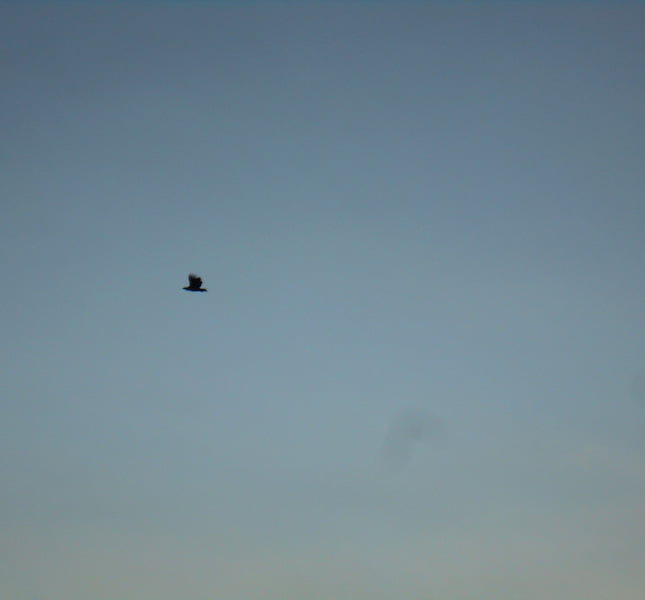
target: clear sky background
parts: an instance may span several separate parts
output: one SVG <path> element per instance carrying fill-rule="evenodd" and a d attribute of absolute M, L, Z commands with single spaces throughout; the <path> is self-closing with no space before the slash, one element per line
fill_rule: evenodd
<path fill-rule="evenodd" d="M 645 595 L 645 321 L 643 310 L 645 246 L 645 6 L 608 3 L 491 4 L 352 4 L 68 6 L 11 4 L 0 7 L 2 336 L 0 597 L 10 600 L 608 600 L 641 600 Z M 190 271 L 202 275 L 208 294 L 183 292 Z"/>

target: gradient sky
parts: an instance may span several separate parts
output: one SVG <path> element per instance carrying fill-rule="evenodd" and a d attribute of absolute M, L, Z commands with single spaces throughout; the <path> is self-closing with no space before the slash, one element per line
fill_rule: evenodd
<path fill-rule="evenodd" d="M 10 600 L 641 600 L 645 595 L 645 321 L 643 312 L 645 245 L 645 7 L 612 3 L 352 4 L 70 6 L 8 4 L 0 7 L 2 337 L 0 597 Z M 182 292 L 190 271 L 203 275 L 207 295 Z"/>

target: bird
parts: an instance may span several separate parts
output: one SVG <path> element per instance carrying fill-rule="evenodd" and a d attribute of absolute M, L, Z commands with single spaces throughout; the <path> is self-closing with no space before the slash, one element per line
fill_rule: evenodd
<path fill-rule="evenodd" d="M 202 278 L 192 273 L 188 275 L 189 282 L 189 286 L 183 287 L 183 290 L 194 292 L 207 292 L 208 290 L 202 287 Z"/>

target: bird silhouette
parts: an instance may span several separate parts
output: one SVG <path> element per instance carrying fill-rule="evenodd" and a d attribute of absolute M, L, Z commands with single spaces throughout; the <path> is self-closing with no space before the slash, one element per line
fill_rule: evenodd
<path fill-rule="evenodd" d="M 184 290 L 194 292 L 207 292 L 208 290 L 202 287 L 202 278 L 192 273 L 188 275 L 189 282 L 189 286 L 183 287 Z"/>

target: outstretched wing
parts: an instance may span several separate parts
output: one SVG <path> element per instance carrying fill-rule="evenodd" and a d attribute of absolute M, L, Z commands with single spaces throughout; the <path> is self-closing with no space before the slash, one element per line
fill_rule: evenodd
<path fill-rule="evenodd" d="M 195 288 L 199 289 L 202 285 L 202 281 L 201 277 L 191 273 L 188 277 L 189 281 L 189 285 L 191 288 Z"/>

